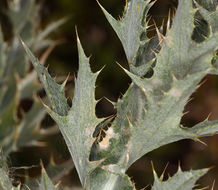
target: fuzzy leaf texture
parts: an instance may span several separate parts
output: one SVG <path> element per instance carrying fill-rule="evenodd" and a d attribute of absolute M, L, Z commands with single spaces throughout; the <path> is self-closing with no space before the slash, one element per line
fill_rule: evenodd
<path fill-rule="evenodd" d="M 124 15 L 119 21 L 115 19 L 101 6 L 102 9 L 106 17 L 110 23 L 120 39 L 123 45 L 128 61 L 130 62 L 133 60 L 134 56 L 140 45 L 140 36 L 144 34 L 146 31 L 146 16 L 151 6 L 150 1 L 137 0 L 135 1 L 127 1 L 126 4 Z M 147 37 L 145 41 L 148 40 Z"/>
<path fill-rule="evenodd" d="M 58 124 L 70 151 L 72 157 L 74 161 L 75 167 L 77 168 L 79 175 L 81 181 L 84 182 L 86 176 L 88 171 L 93 167 L 88 161 L 90 147 L 93 140 L 89 137 L 91 137 L 95 126 L 101 121 L 95 117 L 95 107 L 96 101 L 94 96 L 95 84 L 98 73 L 95 74 L 91 72 L 88 61 L 88 59 L 85 55 L 78 38 L 78 46 L 80 67 L 79 68 L 78 77 L 75 86 L 75 91 L 74 98 L 70 109 L 68 105 L 64 93 L 64 89 L 65 83 L 58 85 L 50 76 L 46 70 L 32 54 L 28 48 L 24 45 L 26 51 L 34 65 L 39 75 L 41 80 L 44 85 L 52 106 L 52 109 L 47 107 L 48 111 L 54 119 Z M 89 80 L 85 79 L 89 78 Z"/>
<path fill-rule="evenodd" d="M 204 121 L 191 128 L 185 128 L 180 124 L 184 109 L 191 95 L 197 88 L 201 80 L 208 74 L 217 74 L 216 62 L 212 61 L 214 54 L 218 47 L 217 16 L 217 8 L 206 9 L 207 4 L 201 3 L 197 4 L 190 0 L 180 0 L 172 25 L 164 36 L 157 29 L 158 35 L 151 41 L 146 36 L 146 19 L 148 10 L 152 5 L 150 1 L 138 0 L 128 0 L 123 18 L 119 21 L 115 19 L 101 6 L 104 13 L 120 39 L 130 66 L 130 71 L 123 69 L 133 82 L 120 100 L 115 105 L 117 112 L 115 119 L 108 119 L 104 120 L 96 118 L 95 113 L 96 100 L 94 96 L 95 84 L 98 73 L 91 73 L 88 61 L 78 39 L 79 65 L 79 71 L 75 86 L 75 93 L 71 109 L 67 104 L 64 94 L 64 85 L 59 85 L 55 83 L 46 70 L 24 44 L 24 47 L 39 75 L 51 103 L 51 108 L 47 107 L 48 111 L 57 123 L 66 141 L 82 184 L 86 190 L 114 190 L 135 189 L 134 185 L 125 173 L 134 162 L 147 153 L 169 143 L 184 139 L 192 139 L 198 142 L 200 137 L 212 135 L 218 132 L 218 121 Z M 205 170 L 182 172 L 180 171 L 166 182 L 163 187 L 168 187 L 175 181 L 178 188 L 183 187 L 191 189 L 198 178 L 203 174 Z M 199 15 L 208 23 L 208 34 L 200 40 L 194 37 L 196 32 L 195 19 Z M 96 130 L 103 128 L 109 121 L 111 125 L 106 132 L 106 137 L 101 141 L 96 136 Z M 152 68 L 153 72 L 148 78 L 143 76 Z M 158 189 L 158 182 L 156 178 L 153 188 Z M 185 181 L 188 175 L 194 177 L 189 181 Z M 207 12 L 213 10 L 213 15 Z M 144 59 L 144 54 L 150 58 Z"/>
<path fill-rule="evenodd" d="M 217 33 L 213 33 L 200 44 L 195 43 L 191 38 L 194 28 L 194 15 L 198 9 L 193 9 L 191 0 L 179 1 L 179 5 L 171 28 L 163 38 L 162 47 L 160 51 L 156 56 L 157 62 L 154 68 L 154 75 L 150 78 L 142 78 L 126 70 L 125 71 L 131 78 L 136 86 L 140 87 L 140 92 L 138 92 L 138 96 L 135 95 L 136 89 L 132 93 L 130 88 L 126 93 L 121 101 L 126 101 L 130 105 L 132 101 L 136 102 L 141 100 L 136 107 L 132 106 L 130 111 L 126 116 L 128 120 L 130 133 L 131 138 L 127 145 L 129 149 L 127 155 L 128 159 L 127 168 L 138 159 L 145 154 L 163 145 L 183 139 L 188 138 L 195 140 L 202 136 L 211 135 L 217 132 L 217 121 L 213 121 L 214 125 L 205 126 L 203 125 L 198 125 L 198 130 L 195 131 L 196 127 L 189 129 L 181 128 L 180 121 L 183 114 L 184 107 L 192 93 L 195 91 L 202 78 L 213 70 L 213 66 L 211 64 L 211 60 L 213 56 L 213 52 L 218 48 L 218 37 Z M 119 110 L 116 117 L 119 118 Z M 113 141 L 117 141 L 115 137 Z"/>
<path fill-rule="evenodd" d="M 146 35 L 146 30 L 148 27 L 146 21 L 146 17 L 150 8 L 152 7 L 153 3 L 150 2 L 150 0 L 137 0 L 133 1 L 129 0 L 130 1 L 126 1 L 126 4 L 123 17 L 119 20 L 114 19 L 99 3 L 100 6 L 107 19 L 115 31 L 119 38 L 122 44 L 126 54 L 127 59 L 130 64 L 130 68 L 138 74 L 145 74 L 151 66 L 151 63 L 146 66 L 135 68 L 143 64 L 149 61 L 152 56 L 154 49 L 151 51 L 149 42 L 151 42 Z M 157 49 L 159 45 L 155 43 Z"/>
<path fill-rule="evenodd" d="M 130 189 L 134 189 L 129 178 L 118 170 L 117 172 L 106 171 L 105 169 L 96 167 L 101 163 L 99 162 L 89 162 L 89 156 L 92 144 L 96 140 L 92 136 L 96 126 L 103 120 L 97 118 L 95 115 L 95 107 L 96 103 L 95 96 L 95 83 L 98 73 L 92 73 L 88 61 L 88 59 L 85 55 L 78 38 L 79 66 L 78 76 L 75 85 L 75 93 L 71 108 L 67 105 L 65 96 L 64 95 L 64 89 L 65 83 L 58 85 L 50 76 L 47 71 L 39 62 L 24 43 L 22 43 L 28 55 L 37 71 L 40 78 L 44 86 L 51 104 L 52 108 L 46 106 L 49 113 L 57 123 L 63 135 L 68 147 L 79 175 L 81 183 L 87 190 L 92 189 L 98 190 L 105 189 L 112 189 L 117 190 L 125 188 Z"/>
<path fill-rule="evenodd" d="M 163 181 L 162 177 L 160 178 L 159 179 L 155 171 L 154 172 L 154 178 L 155 178 L 152 190 L 169 190 L 173 188 L 173 190 L 192 190 L 195 186 L 196 181 L 209 170 L 205 169 L 199 170 L 193 170 L 184 172 L 179 168 L 176 174 L 168 179 L 167 181 Z"/>

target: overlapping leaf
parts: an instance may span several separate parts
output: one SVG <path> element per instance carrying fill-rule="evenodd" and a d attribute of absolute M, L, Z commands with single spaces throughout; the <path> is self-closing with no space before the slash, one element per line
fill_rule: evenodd
<path fill-rule="evenodd" d="M 100 119 L 97 119 L 95 115 L 95 107 L 96 103 L 95 96 L 95 83 L 98 73 L 92 73 L 90 68 L 88 59 L 85 55 L 78 38 L 79 64 L 79 70 L 77 79 L 75 85 L 75 91 L 71 109 L 67 104 L 66 99 L 64 95 L 64 88 L 65 82 L 62 86 L 55 83 L 46 70 L 38 61 L 32 54 L 28 48 L 24 45 L 25 49 L 36 69 L 44 86 L 53 109 L 49 109 L 49 112 L 58 124 L 62 133 L 67 144 L 74 161 L 76 167 L 78 171 L 80 179 L 83 183 L 88 172 L 92 167 L 88 160 L 89 156 L 89 152 L 93 141 L 91 137 L 96 125 L 100 122 Z"/>
<path fill-rule="evenodd" d="M 127 72 L 137 86 L 139 86 L 144 93 L 148 101 L 147 109 L 145 106 L 144 108 L 145 116 L 139 125 L 132 124 L 131 134 L 133 135 L 129 144 L 130 148 L 129 164 L 133 163 L 136 160 L 146 153 L 165 144 L 186 138 L 197 140 L 198 137 L 206 135 L 211 135 L 217 132 L 217 121 L 214 121 L 213 126 L 209 124 L 206 128 L 204 125 L 198 125 L 198 131 L 193 129 L 191 130 L 180 128 L 180 121 L 183 114 L 183 109 L 192 93 L 196 90 L 198 84 L 205 75 L 209 72 L 210 64 L 214 48 L 218 46 L 218 44 L 214 43 L 211 38 L 204 44 L 208 42 L 207 52 L 204 48 L 205 52 L 197 57 L 191 57 L 189 50 L 198 45 L 193 43 L 190 38 L 194 28 L 193 23 L 194 11 L 192 7 L 192 1 L 188 0 L 180 1 L 178 9 L 176 13 L 172 27 L 164 40 L 162 48 L 157 56 L 157 64 L 154 70 L 154 76 L 150 79 L 142 79 L 131 73 Z M 198 64 L 198 68 L 194 67 Z M 207 127 L 211 129 L 209 130 L 206 129 Z M 181 22 L 185 22 L 182 25 Z"/>
<path fill-rule="evenodd" d="M 120 39 L 124 48 L 127 58 L 130 63 L 133 63 L 133 60 L 136 55 L 139 48 L 141 44 L 145 44 L 148 40 L 146 36 L 146 17 L 149 10 L 152 5 L 149 0 L 143 1 L 145 0 L 136 0 L 134 1 L 127 1 L 123 18 L 119 21 L 115 19 L 101 6 L 101 8 L 109 22 L 110 23 Z"/>
<path fill-rule="evenodd" d="M 38 90 L 42 89 L 41 85 L 37 82 L 37 75 L 35 71 L 27 74 L 27 70 L 29 66 L 29 62 L 25 57 L 25 53 L 16 35 L 21 35 L 26 42 L 34 47 L 34 51 L 38 51 L 42 48 L 57 44 L 51 40 L 46 40 L 45 38 L 53 31 L 63 24 L 67 19 L 61 19 L 58 21 L 53 23 L 44 29 L 41 33 L 41 35 L 35 34 L 38 23 L 36 19 L 39 9 L 34 0 L 27 1 L 23 0 L 20 1 L 9 1 L 9 8 L 6 13 L 11 23 L 11 28 L 13 35 L 11 38 L 11 44 L 9 44 L 4 41 L 2 32 L 0 32 L 0 106 L 0 130 L 1 128 L 0 144 L 3 148 L 5 153 L 8 153 L 21 147 L 32 144 L 36 144 L 36 140 L 40 138 L 39 130 L 39 126 L 46 113 L 44 108 L 40 104 L 35 95 Z M 31 107 L 28 113 L 20 113 L 20 102 L 26 99 L 33 101 L 33 107 Z M 22 116 L 22 122 L 17 116 L 18 114 Z M 30 139 L 32 143 L 28 143 Z M 39 120 L 33 119 L 34 117 Z"/>
<path fill-rule="evenodd" d="M 151 5 L 148 1 L 139 0 L 133 1 L 127 2 L 125 14 L 121 21 L 116 20 L 101 7 L 110 23 L 115 30 L 123 45 L 129 63 L 133 65 L 130 72 L 125 71 L 131 78 L 134 84 L 132 84 L 122 98 L 116 105 L 117 111 L 117 115 L 102 141 L 98 141 L 92 136 L 95 131 L 95 127 L 101 120 L 95 117 L 95 107 L 96 103 L 94 95 L 95 83 L 97 75 L 92 73 L 88 64 L 88 60 L 83 51 L 79 41 L 78 40 L 79 59 L 80 65 L 75 87 L 75 92 L 72 107 L 68 107 L 63 91 L 64 85 L 58 85 L 51 78 L 44 67 L 40 65 L 38 61 L 31 53 L 27 47 L 25 48 L 37 71 L 45 88 L 53 109 L 48 108 L 48 111 L 58 124 L 67 144 L 72 156 L 81 181 L 87 190 L 97 189 L 117 189 L 135 189 L 125 173 L 129 166 L 145 154 L 163 145 L 183 139 L 187 138 L 195 140 L 202 136 L 211 135 L 218 132 L 218 121 L 205 121 L 189 129 L 181 127 L 180 123 L 184 108 L 190 96 L 197 88 L 200 81 L 215 68 L 211 64 L 211 60 L 213 56 L 213 52 L 218 48 L 218 37 L 215 26 L 212 33 L 200 43 L 195 42 L 192 38 L 193 32 L 195 29 L 194 20 L 196 12 L 200 9 L 194 9 L 192 0 L 180 0 L 178 8 L 171 28 L 163 39 L 162 48 L 158 48 L 159 52 L 156 56 L 149 54 L 150 58 L 145 61 L 142 56 L 149 44 L 154 48 L 159 42 L 151 45 L 151 41 L 147 40 L 145 28 L 146 26 L 145 21 L 147 13 Z M 196 180 L 206 171 L 197 171 L 183 172 L 179 171 L 176 175 L 167 182 L 163 183 L 163 187 L 169 187 L 175 180 L 178 190 L 181 185 L 191 190 Z M 153 58 L 156 58 L 156 65 L 153 69 L 155 74 L 150 78 L 145 78 L 141 77 L 149 70 Z M 216 19 L 216 15 L 211 18 L 207 18 L 208 24 L 212 26 Z M 160 181 L 156 180 L 153 188 L 159 189 L 160 185 Z M 186 176 L 191 176 L 192 179 L 186 181 Z M 150 63 L 149 68 L 145 63 Z M 209 15 L 202 15 L 206 18 Z M 139 65 L 140 69 L 136 69 Z"/>
<path fill-rule="evenodd" d="M 179 1 L 179 5 L 174 19 L 172 27 L 164 38 L 163 45 L 157 57 L 157 61 L 153 76 L 148 79 L 144 79 L 130 72 L 126 71 L 133 81 L 140 89 L 138 92 L 135 86 L 134 93 L 130 93 L 133 88 L 132 85 L 120 102 L 128 102 L 121 110 L 118 106 L 117 117 L 113 124 L 113 129 L 116 129 L 117 121 L 120 116 L 120 110 L 124 112 L 126 118 L 122 118 L 122 125 L 119 127 L 120 131 L 115 131 L 115 137 L 111 139 L 110 147 L 105 155 L 109 155 L 118 154 L 116 159 L 112 156 L 108 157 L 114 161 L 108 162 L 115 164 L 120 162 L 128 168 L 132 163 L 145 154 L 163 145 L 186 138 L 197 140 L 199 136 L 210 135 L 217 132 L 217 121 L 214 121 L 214 125 L 205 126 L 203 125 L 198 125 L 198 130 L 193 129 L 189 130 L 184 128 L 180 128 L 180 121 L 183 114 L 183 109 L 192 93 L 196 90 L 198 84 L 201 80 L 209 71 L 211 66 L 210 61 L 212 58 L 214 49 L 218 46 L 217 41 L 217 33 L 200 44 L 195 43 L 191 38 L 194 28 L 194 15 L 196 11 L 192 6 L 192 0 Z M 126 139 L 126 143 L 121 154 L 119 151 L 118 145 L 122 146 Z M 136 104 L 137 106 L 129 108 L 127 105 Z M 195 53 L 199 47 L 202 53 Z M 128 112 L 123 111 L 123 108 L 127 106 Z M 124 138 L 122 134 L 127 134 L 128 138 Z M 206 130 L 207 126 L 210 130 Z M 118 137 L 116 137 L 117 132 Z"/>

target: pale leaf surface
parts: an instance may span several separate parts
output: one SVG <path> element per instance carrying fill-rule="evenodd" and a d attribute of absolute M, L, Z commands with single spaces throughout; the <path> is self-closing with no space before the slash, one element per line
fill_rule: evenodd
<path fill-rule="evenodd" d="M 192 190 L 195 186 L 196 181 L 208 171 L 208 169 L 195 170 L 187 171 L 183 171 L 179 168 L 176 174 L 175 174 L 167 180 L 166 181 L 162 181 L 162 179 L 158 178 L 157 174 L 154 171 L 154 183 L 152 189 L 153 190 Z"/>

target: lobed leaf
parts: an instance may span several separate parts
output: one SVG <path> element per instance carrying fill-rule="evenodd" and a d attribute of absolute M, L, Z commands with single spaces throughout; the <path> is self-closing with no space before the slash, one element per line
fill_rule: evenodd
<path fill-rule="evenodd" d="M 154 172 L 154 183 L 152 187 L 152 190 L 171 190 L 169 189 L 178 190 L 192 190 L 195 186 L 196 181 L 208 171 L 208 169 L 195 170 L 187 171 L 184 172 L 179 168 L 176 174 L 168 179 L 167 181 L 163 181 L 162 179 L 159 179 L 155 171 Z"/>
<path fill-rule="evenodd" d="M 98 73 L 92 73 L 89 64 L 89 59 L 85 55 L 78 38 L 79 66 L 79 70 L 77 79 L 75 83 L 75 91 L 71 109 L 67 104 L 66 99 L 64 95 L 64 84 L 60 85 L 56 84 L 45 69 L 33 55 L 28 48 L 24 45 L 28 55 L 37 70 L 45 89 L 52 106 L 52 110 L 48 108 L 48 111 L 57 123 L 62 133 L 67 144 L 75 165 L 79 174 L 80 179 L 83 184 L 87 174 L 93 166 L 88 160 L 92 142 L 95 140 L 91 138 L 96 125 L 102 120 L 96 118 L 95 113 L 95 107 L 96 103 L 95 96 L 95 83 Z"/>
<path fill-rule="evenodd" d="M 24 48 L 26 52 L 33 64 L 38 74 L 40 79 L 43 84 L 47 94 L 52 107 L 54 111 L 61 115 L 66 115 L 69 110 L 69 105 L 68 107 L 67 101 L 64 94 L 64 89 L 65 83 L 64 83 L 61 85 L 57 84 L 51 77 L 48 73 L 46 69 L 39 63 L 38 59 L 36 59 L 32 53 L 26 45 L 22 42 Z"/>
<path fill-rule="evenodd" d="M 148 39 L 146 36 L 146 17 L 148 12 L 152 5 L 149 0 L 143 1 L 145 0 L 136 0 L 134 1 L 130 0 L 132 1 L 127 1 L 127 2 L 124 13 L 123 18 L 119 21 L 115 19 L 99 4 L 107 19 L 117 34 L 120 39 L 125 51 L 129 63 L 133 63 L 133 60 L 141 44 L 145 44 Z"/>
<path fill-rule="evenodd" d="M 48 175 L 50 180 L 51 181 L 55 184 L 58 184 L 63 177 L 68 174 L 74 168 L 74 164 L 73 164 L 72 160 L 68 160 L 67 162 L 60 164 L 56 165 L 53 159 L 54 158 L 51 158 L 48 165 L 46 167 L 46 175 Z M 42 176 L 40 176 L 36 178 L 32 178 L 27 176 L 25 179 L 25 185 L 26 185 L 32 190 L 37 189 L 39 187 L 39 183 L 37 183 L 41 180 Z M 43 167 L 44 173 L 45 171 Z M 61 188 L 60 186 L 59 189 Z"/>
<path fill-rule="evenodd" d="M 154 75 L 150 78 L 143 78 L 131 72 L 125 70 L 136 86 L 132 85 L 117 105 L 117 116 L 112 125 L 113 135 L 108 134 L 110 145 L 106 150 L 101 150 L 101 146 L 97 147 L 98 159 L 107 158 L 102 164 L 110 168 L 110 164 L 118 164 L 120 168 L 126 170 L 132 163 L 145 154 L 163 145 L 183 139 L 188 138 L 195 140 L 204 135 L 210 135 L 205 129 L 201 128 L 205 132 L 199 135 L 197 130 L 189 131 L 180 127 L 180 122 L 184 108 L 190 96 L 197 88 L 199 83 L 209 71 L 211 66 L 210 62 L 212 58 L 214 49 L 217 45 L 216 36 L 209 38 L 199 45 L 193 42 L 191 38 L 194 28 L 194 15 L 196 11 L 192 6 L 192 0 L 180 1 L 173 23 L 172 27 L 164 38 L 162 47 L 157 55 L 157 63 L 154 69 Z M 215 125 L 210 129 L 215 133 L 218 131 Z M 195 49 L 202 53 L 193 52 Z M 198 46 L 201 46 L 200 51 Z"/>
<path fill-rule="evenodd" d="M 184 108 L 190 96 L 197 88 L 199 83 L 206 74 L 213 73 L 217 73 L 216 68 L 216 62 L 210 62 L 214 55 L 213 53 L 218 47 L 217 43 L 218 39 L 216 28 L 216 23 L 211 32 L 202 42 L 193 40 L 193 35 L 195 28 L 194 19 L 199 9 L 193 8 L 193 0 L 180 0 L 178 8 L 171 27 L 163 38 L 162 46 L 160 48 L 160 40 L 155 37 L 154 41 L 150 40 L 146 37 L 146 15 L 151 6 L 150 1 L 138 0 L 134 1 L 132 0 L 127 3 L 125 12 L 123 17 L 119 22 L 115 19 L 101 7 L 105 15 L 120 39 L 123 45 L 128 60 L 130 64 L 130 72 L 125 70 L 133 82 L 122 98 L 116 103 L 117 115 L 113 122 L 106 119 L 101 123 L 102 119 L 98 119 L 95 114 L 95 84 L 98 73 L 92 73 L 89 64 L 89 60 L 85 55 L 78 38 L 79 66 L 79 70 L 77 79 L 75 85 L 75 91 L 71 109 L 67 104 L 64 94 L 64 85 L 58 85 L 50 76 L 46 70 L 33 55 L 29 49 L 23 44 L 26 51 L 38 73 L 51 103 L 52 108 L 47 107 L 47 110 L 57 123 L 64 137 L 69 149 L 83 186 L 88 190 L 134 189 L 134 186 L 125 173 L 129 166 L 145 154 L 163 145 L 183 139 L 192 139 L 197 141 L 199 137 L 210 135 L 218 132 L 217 121 L 205 121 L 191 128 L 183 128 L 180 124 Z M 165 182 L 158 181 L 157 176 L 152 189 L 164 188 L 169 189 L 169 185 L 176 183 L 176 188 L 181 189 L 181 185 L 188 189 L 192 188 L 197 179 L 204 173 L 204 170 L 185 172 L 179 170 L 176 175 Z M 205 10 L 200 12 L 211 26 L 216 22 L 216 15 L 211 17 Z M 101 129 L 105 132 L 105 137 L 101 139 L 97 136 L 101 133 Z M 145 76 L 151 69 L 151 66 L 154 73 L 153 75 Z M 147 57 L 145 61 L 144 53 L 148 50 Z M 109 124 L 111 125 L 106 131 L 105 127 Z M 154 52 L 154 46 L 158 51 Z"/>

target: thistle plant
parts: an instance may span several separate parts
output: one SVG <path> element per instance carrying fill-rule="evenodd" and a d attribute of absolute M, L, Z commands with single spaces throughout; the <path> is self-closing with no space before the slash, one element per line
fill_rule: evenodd
<path fill-rule="evenodd" d="M 20 0 L 14 1 L 8 1 L 8 9 L 3 10 L 11 25 L 11 31 L 12 35 L 9 41 L 5 40 L 2 27 L 0 24 L 0 147 L 5 157 L 9 157 L 10 153 L 18 150 L 21 148 L 29 146 L 41 146 L 38 140 L 45 137 L 45 134 L 48 135 L 55 131 L 56 126 L 52 127 L 49 129 L 41 129 L 41 123 L 47 113 L 36 94 L 43 90 L 42 86 L 38 81 L 37 72 L 31 69 L 31 65 L 25 56 L 25 52 L 20 44 L 18 36 L 21 36 L 26 42 L 33 49 L 34 53 L 42 54 L 41 62 L 45 62 L 52 49 L 60 42 L 49 39 L 48 35 L 62 25 L 66 21 L 66 17 L 46 26 L 45 29 L 39 32 L 39 24 L 38 19 L 40 7 L 34 0 Z M 5 167 L 1 171 L 0 181 L 3 182 L 9 180 L 4 180 L 4 173 L 9 173 L 9 169 Z M 1 183 L 0 189 L 11 189 L 11 186 L 3 186 Z M 29 104 L 29 109 L 24 109 L 22 108 L 22 104 Z M 6 162 L 6 159 L 1 158 L 2 162 Z"/>
<path fill-rule="evenodd" d="M 25 53 L 19 43 L 18 34 L 32 47 L 35 53 L 47 48 L 43 55 L 44 62 L 49 53 L 57 43 L 55 41 L 47 39 L 46 38 L 50 33 L 64 23 L 65 19 L 60 20 L 47 26 L 44 30 L 39 33 L 37 32 L 39 23 L 35 21 L 38 16 L 39 7 L 34 0 L 27 1 L 23 0 L 17 1 L 9 1 L 9 10 L 4 10 L 12 26 L 11 29 L 13 34 L 11 38 L 10 43 L 5 41 L 3 35 L 1 28 L 0 29 L 0 105 L 0 127 L 1 131 L 0 140 L 0 144 L 5 154 L 9 154 L 10 152 L 15 151 L 24 146 L 36 145 L 37 141 L 36 140 L 42 137 L 42 131 L 40 131 L 40 123 L 45 116 L 46 112 L 38 98 L 36 98 L 36 93 L 40 91 L 42 88 L 41 84 L 37 81 L 37 75 L 35 71 L 30 71 L 30 66 L 28 61 L 25 57 Z M 30 108 L 26 110 L 21 109 L 22 102 L 28 103 L 30 104 Z"/>
<path fill-rule="evenodd" d="M 57 123 L 69 149 L 83 188 L 87 190 L 135 190 L 135 185 L 126 174 L 127 169 L 136 161 L 144 155 L 161 146 L 184 139 L 191 139 L 199 142 L 201 137 L 217 134 L 218 128 L 218 121 L 205 120 L 190 128 L 181 125 L 181 120 L 185 106 L 203 78 L 208 74 L 217 74 L 217 57 L 215 52 L 218 47 L 218 13 L 216 0 L 207 1 L 203 0 L 179 0 L 179 4 L 171 25 L 169 20 L 165 36 L 157 28 L 157 35 L 152 39 L 147 38 L 147 30 L 149 26 L 147 22 L 147 15 L 154 2 L 147 0 L 127 0 L 123 18 L 117 21 L 98 3 L 106 17 L 118 36 L 123 46 L 129 65 L 129 70 L 123 69 L 132 80 L 131 84 L 125 94 L 113 104 L 117 111 L 116 117 L 97 118 L 95 114 L 95 107 L 97 103 L 95 99 L 95 83 L 100 71 L 96 73 L 92 72 L 89 65 L 89 57 L 87 59 L 77 34 L 77 41 L 79 57 L 79 70 L 75 84 L 74 97 L 72 101 L 72 107 L 68 105 L 64 92 L 66 81 L 62 84 L 57 84 L 51 77 L 46 69 L 31 52 L 29 48 L 22 42 L 25 49 L 35 68 L 47 94 L 51 106 L 44 105 L 51 116 Z M 174 189 L 192 189 L 199 178 L 206 173 L 208 169 L 183 171 L 179 168 L 175 175 L 165 181 L 154 172 L 154 182 L 151 190 Z M 206 23 L 205 25 L 196 25 L 197 19 Z"/>

